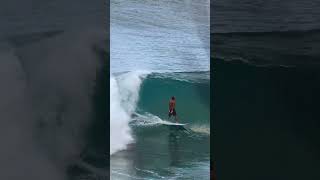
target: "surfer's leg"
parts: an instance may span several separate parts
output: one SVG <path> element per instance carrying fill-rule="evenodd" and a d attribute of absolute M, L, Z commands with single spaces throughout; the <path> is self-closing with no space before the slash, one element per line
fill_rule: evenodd
<path fill-rule="evenodd" d="M 178 123 L 178 118 L 176 114 L 174 115 L 176 123 Z"/>
<path fill-rule="evenodd" d="M 178 123 L 178 120 L 176 110 L 174 109 L 173 111 L 173 115 L 175 118 L 176 123 Z"/>

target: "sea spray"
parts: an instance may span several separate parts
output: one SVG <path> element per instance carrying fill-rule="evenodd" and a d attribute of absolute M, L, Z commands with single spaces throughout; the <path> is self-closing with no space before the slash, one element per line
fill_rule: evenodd
<path fill-rule="evenodd" d="M 126 148 L 126 145 L 133 141 L 130 130 L 129 123 L 131 118 L 131 114 L 135 111 L 139 97 L 139 93 L 141 82 L 142 84 L 143 79 L 147 74 L 147 72 L 130 72 L 116 76 L 111 75 L 110 80 L 110 155 L 118 151 Z"/>

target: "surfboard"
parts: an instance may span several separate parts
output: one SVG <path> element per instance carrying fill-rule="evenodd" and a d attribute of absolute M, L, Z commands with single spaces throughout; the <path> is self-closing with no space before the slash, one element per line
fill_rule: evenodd
<path fill-rule="evenodd" d="M 171 129 L 178 130 L 182 130 L 188 132 L 186 133 L 190 133 L 186 128 L 187 122 L 186 124 L 180 123 L 176 123 L 168 121 L 166 121 L 162 120 L 159 124 L 166 126 Z"/>
<path fill-rule="evenodd" d="M 170 126 L 184 126 L 188 124 L 176 123 L 175 123 L 167 121 L 163 121 L 159 124 Z"/>

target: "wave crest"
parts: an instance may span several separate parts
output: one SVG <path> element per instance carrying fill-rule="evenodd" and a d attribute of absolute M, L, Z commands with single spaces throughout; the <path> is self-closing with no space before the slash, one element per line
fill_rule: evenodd
<path fill-rule="evenodd" d="M 129 73 L 122 74 L 116 77 L 111 75 L 110 80 L 110 113 L 111 111 L 110 118 L 110 155 L 118 151 L 125 149 L 127 144 L 131 143 L 133 140 L 130 129 L 129 124 L 131 118 L 131 114 L 135 111 L 139 97 L 139 93 L 141 84 L 144 78 L 147 73 L 145 72 L 127 72 Z"/>

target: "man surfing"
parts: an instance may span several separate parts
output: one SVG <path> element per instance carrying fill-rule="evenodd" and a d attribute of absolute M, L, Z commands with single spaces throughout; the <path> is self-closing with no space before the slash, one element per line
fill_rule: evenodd
<path fill-rule="evenodd" d="M 175 109 L 176 101 L 174 96 L 172 96 L 169 102 L 169 114 L 168 115 L 170 120 L 171 115 L 172 116 L 176 117 L 175 118 L 175 120 L 178 124 L 178 121 L 176 111 Z"/>

